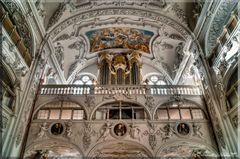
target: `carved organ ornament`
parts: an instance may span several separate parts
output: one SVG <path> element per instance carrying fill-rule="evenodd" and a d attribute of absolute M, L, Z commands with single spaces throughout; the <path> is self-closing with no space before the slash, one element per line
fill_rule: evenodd
<path fill-rule="evenodd" d="M 141 83 L 142 77 L 140 73 L 142 66 L 141 58 L 141 54 L 140 54 L 136 52 L 129 53 L 131 54 L 125 53 L 111 54 L 103 53 L 99 55 L 99 64 L 98 62 L 99 75 L 98 80 L 101 85 L 106 85 L 110 84 L 115 85 L 113 84 L 122 85 L 127 84 L 136 85 Z"/>

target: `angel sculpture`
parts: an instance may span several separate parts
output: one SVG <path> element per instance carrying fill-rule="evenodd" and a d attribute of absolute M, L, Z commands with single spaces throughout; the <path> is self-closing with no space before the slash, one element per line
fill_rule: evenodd
<path fill-rule="evenodd" d="M 200 125 L 196 125 L 194 122 L 193 127 L 193 134 L 194 136 L 198 136 L 198 137 L 202 138 L 203 134 L 200 130 L 201 126 Z"/>
<path fill-rule="evenodd" d="M 47 123 L 45 122 L 41 125 L 40 126 L 40 130 L 38 134 L 36 135 L 40 138 L 43 138 L 46 134 L 47 129 L 48 131 Z"/>
<path fill-rule="evenodd" d="M 111 131 L 112 125 L 110 122 L 107 122 L 105 125 L 105 127 L 104 125 L 100 131 L 100 136 L 97 141 L 100 141 L 98 140 L 103 139 L 104 142 L 107 136 L 109 136 Z"/>
<path fill-rule="evenodd" d="M 66 131 L 66 135 L 67 137 L 71 137 L 72 133 L 72 127 L 71 129 L 72 125 L 72 122 L 68 122 L 67 124 Z"/>
<path fill-rule="evenodd" d="M 140 132 L 141 130 L 137 127 L 139 126 L 137 126 L 132 123 L 133 124 L 130 124 L 129 128 L 130 126 L 130 132 L 129 132 L 131 137 L 134 139 L 138 139 L 140 142 Z"/>
<path fill-rule="evenodd" d="M 165 140 L 170 139 L 170 137 L 172 137 L 174 133 L 176 133 L 174 129 L 173 131 L 173 128 L 169 125 L 171 124 L 169 124 L 165 125 L 162 129 L 161 127 L 160 130 L 165 133 L 160 135 L 162 135 L 162 141 L 167 141 Z"/>

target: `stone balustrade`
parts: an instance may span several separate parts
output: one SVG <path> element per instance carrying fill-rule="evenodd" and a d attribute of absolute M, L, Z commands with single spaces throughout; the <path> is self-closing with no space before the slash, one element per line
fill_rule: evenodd
<path fill-rule="evenodd" d="M 92 85 L 42 85 L 40 89 L 40 95 L 84 95 L 88 94 L 97 95 L 101 95 L 122 94 L 129 94 L 129 95 L 133 94 L 142 95 L 146 94 L 151 95 L 172 95 L 176 94 L 187 95 L 200 95 L 202 94 L 198 86 L 179 85 L 175 86 L 176 85 L 163 85 L 159 86 L 153 85 L 142 85 L 138 86 L 130 85 L 123 85 L 125 86 L 119 85 L 110 86 Z"/>

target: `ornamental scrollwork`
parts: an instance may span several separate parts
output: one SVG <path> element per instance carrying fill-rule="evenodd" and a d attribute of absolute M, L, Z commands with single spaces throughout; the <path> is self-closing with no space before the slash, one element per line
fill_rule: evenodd
<path fill-rule="evenodd" d="M 62 2 L 63 3 L 60 3 L 57 9 L 53 14 L 50 19 L 48 24 L 47 29 L 51 27 L 58 22 L 61 17 L 62 17 L 63 13 L 66 9 L 66 3 Z"/>
<path fill-rule="evenodd" d="M 158 13 L 154 13 L 152 12 L 146 11 L 139 9 L 126 9 L 123 8 L 119 9 L 103 9 L 87 11 L 85 12 L 74 16 L 61 23 L 55 28 L 50 33 L 53 38 L 57 35 L 64 29 L 72 25 L 93 17 L 99 16 L 103 16 L 112 15 L 112 16 L 117 15 L 127 15 L 140 16 L 144 18 L 148 18 L 160 23 L 166 23 L 173 28 L 178 31 L 181 35 L 182 36 L 187 39 L 188 35 L 189 37 L 189 32 L 182 26 L 176 22 L 175 21 L 163 16 Z"/>

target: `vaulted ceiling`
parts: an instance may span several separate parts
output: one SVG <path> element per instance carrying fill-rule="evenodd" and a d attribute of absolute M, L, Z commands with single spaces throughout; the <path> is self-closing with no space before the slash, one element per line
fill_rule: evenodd
<path fill-rule="evenodd" d="M 42 2 L 36 1 L 36 7 L 41 17 L 44 26 L 51 39 L 54 50 L 54 54 L 49 62 L 50 70 L 47 75 L 52 75 L 51 71 L 58 75 L 59 83 L 71 83 L 78 73 L 86 72 L 97 76 L 97 60 L 98 54 L 104 52 L 114 54 L 126 52 L 136 51 L 142 54 L 144 64 L 142 70 L 144 76 L 150 72 L 156 72 L 160 73 L 171 83 L 175 84 L 179 83 L 184 71 L 189 73 L 192 61 L 187 51 L 187 42 L 191 38 L 191 30 L 194 26 L 194 18 L 192 13 L 193 9 L 193 3 L 187 0 L 178 3 L 164 0 L 130 0 L 126 1 L 118 0 L 106 0 L 102 1 L 92 0 L 73 0 L 69 1 L 53 2 L 48 1 Z"/>

